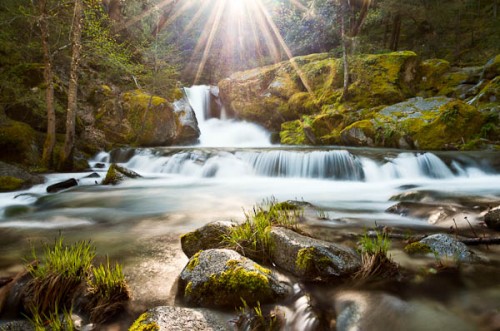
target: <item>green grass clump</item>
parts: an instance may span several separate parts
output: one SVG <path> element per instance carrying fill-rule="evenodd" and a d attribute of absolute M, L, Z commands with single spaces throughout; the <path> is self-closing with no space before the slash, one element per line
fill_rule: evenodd
<path fill-rule="evenodd" d="M 372 237 L 366 234 L 362 237 L 358 243 L 359 244 L 359 248 L 362 254 L 374 255 L 379 253 L 386 254 L 390 248 L 391 242 L 387 235 L 384 233 L 376 231 L 375 233 L 375 237 Z"/>
<path fill-rule="evenodd" d="M 55 241 L 54 245 L 43 244 L 43 254 L 39 257 L 33 247 L 31 257 L 33 261 L 26 266 L 30 279 L 22 289 L 23 305 L 28 317 L 33 324 L 36 330 L 45 330 L 39 327 L 50 325 L 51 330 L 59 330 L 58 321 L 65 324 L 61 330 L 69 328 L 67 318 L 61 319 L 59 312 L 71 311 L 76 303 L 78 311 L 88 316 L 90 321 L 94 323 L 102 323 L 114 317 L 119 312 L 123 310 L 130 297 L 121 265 L 117 264 L 112 267 L 107 257 L 106 263 L 98 266 L 93 265 L 94 258 L 96 257 L 95 248 L 89 241 L 81 241 L 71 244 L 65 244 L 63 238 L 59 237 Z"/>
<path fill-rule="evenodd" d="M 273 244 L 270 237 L 270 231 L 273 226 L 280 226 L 296 230 L 298 226 L 298 220 L 302 217 L 303 213 L 302 209 L 290 208 L 289 204 L 277 203 L 275 199 L 269 199 L 253 207 L 252 212 L 245 212 L 245 222 L 237 227 L 231 229 L 230 233 L 224 237 L 224 242 L 230 247 L 244 255 L 253 259 L 264 260 L 268 259 L 273 248 Z"/>

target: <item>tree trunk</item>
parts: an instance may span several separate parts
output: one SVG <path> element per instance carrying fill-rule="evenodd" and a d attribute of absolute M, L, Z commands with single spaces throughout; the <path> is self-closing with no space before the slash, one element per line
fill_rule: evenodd
<path fill-rule="evenodd" d="M 342 46 L 344 74 L 343 90 L 341 98 L 342 101 L 346 101 L 348 98 L 349 78 L 348 49 L 348 37 L 346 34 L 347 5 L 344 0 L 341 3 L 341 13 L 340 17 L 341 21 L 341 34 Z"/>
<path fill-rule="evenodd" d="M 74 147 L 75 139 L 75 127 L 77 107 L 78 74 L 81 48 L 81 36 L 83 21 L 83 5 L 82 0 L 75 0 L 74 16 L 72 26 L 72 34 L 71 38 L 72 46 L 72 54 L 70 72 L 70 77 L 68 89 L 68 101 L 66 125 L 66 129 L 65 142 L 61 157 L 60 168 L 62 170 L 71 170 L 73 167 Z"/>
<path fill-rule="evenodd" d="M 400 36 L 401 24 L 401 15 L 397 13 L 393 20 L 393 27 L 391 37 L 390 45 L 390 49 L 393 51 L 397 51 L 398 49 Z"/>
<path fill-rule="evenodd" d="M 54 162 L 53 154 L 56 138 L 56 116 L 54 106 L 54 89 L 52 65 L 52 60 L 50 52 L 49 35 L 49 27 L 47 15 L 47 0 L 39 0 L 38 2 L 40 17 L 39 23 L 41 32 L 41 36 L 44 58 L 44 77 L 46 89 L 47 131 L 43 151 L 42 161 L 45 167 L 50 168 L 54 167 L 53 160 Z"/>

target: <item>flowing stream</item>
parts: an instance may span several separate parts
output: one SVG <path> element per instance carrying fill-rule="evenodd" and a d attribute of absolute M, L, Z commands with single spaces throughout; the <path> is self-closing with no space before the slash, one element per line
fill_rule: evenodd
<path fill-rule="evenodd" d="M 312 203 L 322 211 L 321 217 L 309 221 L 312 225 L 328 229 L 356 227 L 367 228 L 376 225 L 386 225 L 412 229 L 426 229 L 434 226 L 427 221 L 410 215 L 386 213 L 386 209 L 396 202 L 389 200 L 391 196 L 411 189 L 436 192 L 451 198 L 476 197 L 499 200 L 500 195 L 499 152 L 415 152 L 379 149 L 327 147 L 318 148 L 271 145 L 269 133 L 255 124 L 226 119 L 208 118 L 210 101 L 208 86 L 196 86 L 185 91 L 195 111 L 201 131 L 200 144 L 196 146 L 137 149 L 123 149 L 99 153 L 90 162 L 92 169 L 88 173 L 47 175 L 47 182 L 22 192 L 0 194 L 0 276 L 18 271 L 20 259 L 29 253 L 29 243 L 37 243 L 44 238 L 52 239 L 59 233 L 71 238 L 92 239 L 99 251 L 124 260 L 133 281 L 151 283 L 135 285 L 137 305 L 147 307 L 153 304 L 173 303 L 175 278 L 187 260 L 179 251 L 178 236 L 212 221 L 222 219 L 243 220 L 243 209 L 249 210 L 255 203 L 273 197 L 279 200 L 302 200 Z M 140 173 L 143 178 L 126 181 L 116 186 L 98 186 L 112 161 Z M 315 329 L 315 322 L 307 317 L 310 312 L 299 289 L 297 299 L 289 308 L 295 324 L 291 329 Z M 54 194 L 46 194 L 47 185 L 69 178 L 78 178 L 79 186 Z M 154 247 L 170 246 L 170 253 L 158 253 Z M 161 263 L 149 258 L 149 254 L 163 257 Z M 93 172 L 99 173 L 100 178 L 84 178 Z M 373 297 L 365 300 L 383 300 L 370 293 Z"/>

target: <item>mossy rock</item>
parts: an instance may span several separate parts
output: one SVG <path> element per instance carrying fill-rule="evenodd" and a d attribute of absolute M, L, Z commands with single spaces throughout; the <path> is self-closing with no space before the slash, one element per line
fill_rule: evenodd
<path fill-rule="evenodd" d="M 24 187 L 25 181 L 19 178 L 8 176 L 0 176 L 0 192 L 6 192 L 18 190 Z"/>
<path fill-rule="evenodd" d="M 335 279 L 350 278 L 361 266 L 361 261 L 359 255 L 353 250 L 344 246 L 304 236 L 286 228 L 273 228 L 270 233 L 274 248 L 271 253 L 273 262 L 281 268 L 306 281 L 326 281 Z"/>
<path fill-rule="evenodd" d="M 40 146 L 42 142 L 42 138 L 35 130 L 25 123 L 6 119 L 5 121 L 0 121 L 0 160 L 11 163 L 16 163 L 29 166 L 38 164 L 41 155 Z"/>
<path fill-rule="evenodd" d="M 340 132 L 341 142 L 346 145 L 351 146 L 374 146 L 376 138 L 376 132 L 374 124 L 371 120 L 363 120 L 354 123 L 350 125 Z"/>
<path fill-rule="evenodd" d="M 349 88 L 349 102 L 354 103 L 358 109 L 363 108 L 371 108 L 380 105 L 387 105 L 402 101 L 409 97 L 414 96 L 417 89 L 419 60 L 417 55 L 413 52 L 409 51 L 402 51 L 393 53 L 379 54 L 361 55 L 353 59 L 351 65 L 351 69 L 352 83 Z"/>
<path fill-rule="evenodd" d="M 108 170 L 105 178 L 102 183 L 102 185 L 116 185 L 120 183 L 126 178 L 137 178 L 141 177 L 141 176 L 133 171 L 120 166 L 114 163 L 112 164 L 111 164 Z"/>
<path fill-rule="evenodd" d="M 414 242 L 405 246 L 404 249 L 405 252 L 410 255 L 425 255 L 433 252 L 431 248 L 426 244 L 419 242 Z"/>
<path fill-rule="evenodd" d="M 341 59 L 329 58 L 319 60 L 317 61 L 312 61 L 304 65 L 300 68 L 309 87 L 314 91 L 318 91 L 323 89 L 327 89 L 331 90 L 335 89 L 342 88 L 343 84 L 343 68 Z"/>
<path fill-rule="evenodd" d="M 229 235 L 232 229 L 237 226 L 237 223 L 230 221 L 215 221 L 217 222 L 212 222 L 194 231 L 185 234 L 181 236 L 181 247 L 186 256 L 190 258 L 196 253 L 202 250 L 218 248 L 222 248 L 224 246 L 223 242 L 224 236 Z"/>
<path fill-rule="evenodd" d="M 148 320 L 150 319 L 150 314 L 146 312 L 139 316 L 130 327 L 128 331 L 160 331 L 160 327 L 159 326 L 156 322 Z"/>
<path fill-rule="evenodd" d="M 319 104 L 314 95 L 308 92 L 300 92 L 294 94 L 288 101 L 288 108 L 292 114 L 291 116 L 288 116 L 288 118 L 293 119 L 297 119 L 304 115 L 308 115 L 318 113 L 320 110 Z"/>
<path fill-rule="evenodd" d="M 500 76 L 498 76 L 486 84 L 486 86 L 469 102 L 474 105 L 483 104 L 488 104 L 490 105 L 494 103 L 500 106 Z"/>
<path fill-rule="evenodd" d="M 448 61 L 441 59 L 429 59 L 424 61 L 420 64 L 421 78 L 420 86 L 420 90 L 425 91 L 429 91 L 433 95 L 437 93 L 442 87 L 442 82 L 441 80 L 444 74 L 448 72 L 451 68 L 450 64 Z"/>
<path fill-rule="evenodd" d="M 236 307 L 241 305 L 243 299 L 251 306 L 258 302 L 262 303 L 271 302 L 282 299 L 288 294 L 290 289 L 279 282 L 271 270 L 263 267 L 231 250 L 223 249 L 212 249 L 210 250 L 202 251 L 191 258 L 197 262 L 189 262 L 181 273 L 179 283 L 179 290 L 188 304 L 197 306 L 214 307 Z"/>
<path fill-rule="evenodd" d="M 463 145 L 468 141 L 472 139 L 474 135 L 479 134 L 484 122 L 484 117 L 476 108 L 463 102 L 458 100 L 454 100 L 444 105 L 439 108 L 439 114 L 430 124 L 422 125 L 419 130 L 414 127 L 413 130 L 417 129 L 414 135 L 415 145 L 420 149 L 434 150 L 456 148 Z"/>
<path fill-rule="evenodd" d="M 290 145 L 305 145 L 311 143 L 307 137 L 304 131 L 304 125 L 301 120 L 292 121 L 286 122 L 281 125 L 280 138 L 281 144 Z"/>
<path fill-rule="evenodd" d="M 172 106 L 166 99 L 153 95 L 141 90 L 134 90 L 123 93 L 116 99 L 107 99 L 102 103 L 95 116 L 96 127 L 105 133 L 107 140 L 117 143 L 141 146 L 161 146 L 168 145 L 174 142 L 180 128 L 180 124 Z"/>
<path fill-rule="evenodd" d="M 321 144 L 340 144 L 340 132 L 345 126 L 348 119 L 343 114 L 337 113 L 328 113 L 315 116 L 311 122 L 311 130 L 315 137 L 317 141 Z"/>

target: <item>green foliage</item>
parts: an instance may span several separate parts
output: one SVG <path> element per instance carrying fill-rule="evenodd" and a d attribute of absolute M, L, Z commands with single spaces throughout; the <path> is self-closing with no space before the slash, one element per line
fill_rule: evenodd
<path fill-rule="evenodd" d="M 247 329 L 254 330 L 267 330 L 271 331 L 276 330 L 280 330 L 281 324 L 277 317 L 276 313 L 272 311 L 267 314 L 263 312 L 260 302 L 258 300 L 255 306 L 251 307 L 247 304 L 246 300 L 242 298 L 241 299 L 243 305 L 238 308 L 238 316 L 236 322 L 236 324 L 239 330 L 243 330 Z"/>
<path fill-rule="evenodd" d="M 113 266 L 110 265 L 109 257 L 106 257 L 106 265 L 100 264 L 99 266 L 92 269 L 92 276 L 88 283 L 90 292 L 95 294 L 106 299 L 110 299 L 117 289 L 121 289 L 126 288 L 126 284 L 125 277 L 123 273 L 122 266 L 117 263 Z"/>
<path fill-rule="evenodd" d="M 385 256 L 390 248 L 391 242 L 388 236 L 384 232 L 375 231 L 373 237 L 367 233 L 362 237 L 358 243 L 359 248 L 362 254 L 374 255 L 382 253 Z"/>
<path fill-rule="evenodd" d="M 82 241 L 69 245 L 65 244 L 63 238 L 59 237 L 52 246 L 44 243 L 43 250 L 43 259 L 39 259 L 34 248 L 32 248 L 32 259 L 35 261 L 41 261 L 36 265 L 28 265 L 28 272 L 35 278 L 42 279 L 52 274 L 57 274 L 63 277 L 74 278 L 79 281 L 86 279 L 87 273 L 90 271 L 95 254 L 95 248 L 91 245 L 89 241 Z"/>
<path fill-rule="evenodd" d="M 269 259 L 269 255 L 273 248 L 273 244 L 270 238 L 270 231 L 272 226 L 279 226 L 297 230 L 298 221 L 302 216 L 302 209 L 298 209 L 293 204 L 293 208 L 287 203 L 279 203 L 273 198 L 256 205 L 251 212 L 245 212 L 246 221 L 242 224 L 236 227 L 232 228 L 230 234 L 225 236 L 223 240 L 226 244 L 244 255 L 261 260 Z"/>
<path fill-rule="evenodd" d="M 49 312 L 48 315 L 42 315 L 36 310 L 33 311 L 31 317 L 28 317 L 28 319 L 36 331 L 71 331 L 76 330 L 75 326 L 71 317 L 72 313 L 71 311 L 64 310 L 62 314 L 59 314 L 57 305 L 54 312 Z"/>

